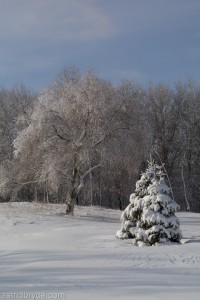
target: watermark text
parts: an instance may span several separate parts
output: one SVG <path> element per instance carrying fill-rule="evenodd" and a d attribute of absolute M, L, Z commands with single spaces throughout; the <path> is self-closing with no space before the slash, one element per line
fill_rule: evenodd
<path fill-rule="evenodd" d="M 64 293 L 38 293 L 20 292 L 3 292 L 1 293 L 0 294 L 0 300 L 2 299 L 9 300 L 7 299 L 20 300 L 42 300 L 40 299 L 49 300 L 57 300 L 64 299 Z"/>

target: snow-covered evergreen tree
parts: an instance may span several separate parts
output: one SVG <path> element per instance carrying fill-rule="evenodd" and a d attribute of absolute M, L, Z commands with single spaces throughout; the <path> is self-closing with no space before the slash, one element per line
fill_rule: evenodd
<path fill-rule="evenodd" d="M 163 171 L 162 167 L 157 165 L 153 162 L 150 162 L 145 173 L 143 173 L 140 180 L 136 182 L 136 188 L 134 193 L 130 197 L 130 203 L 123 212 L 121 218 L 122 222 L 120 231 L 118 229 L 116 236 L 121 239 L 130 238 L 134 238 L 134 244 L 139 246 L 146 245 L 153 245 L 157 243 L 180 242 L 182 235 L 179 225 L 179 221 L 175 213 L 175 212 L 179 210 L 179 206 L 171 197 L 171 190 L 167 185 L 165 181 L 166 176 Z"/>

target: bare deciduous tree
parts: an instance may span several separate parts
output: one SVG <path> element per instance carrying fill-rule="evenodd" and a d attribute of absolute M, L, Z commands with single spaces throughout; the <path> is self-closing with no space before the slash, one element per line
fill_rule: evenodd
<path fill-rule="evenodd" d="M 1 195 L 6 196 L 8 192 L 13 184 L 11 184 L 12 180 L 11 179 L 14 175 L 12 159 L 13 157 L 13 140 L 16 138 L 18 131 L 27 126 L 29 121 L 33 103 L 36 97 L 36 93 L 29 90 L 23 86 L 19 86 L 9 90 L 5 89 L 0 89 L 0 175 L 0 189 Z"/>
<path fill-rule="evenodd" d="M 67 213 L 73 214 L 75 204 L 78 195 L 83 188 L 86 177 L 93 171 L 101 166 L 106 158 L 106 145 L 110 143 L 110 139 L 116 137 L 116 132 L 122 129 L 115 120 L 116 112 L 116 107 L 113 96 L 113 87 L 109 84 L 97 78 L 93 73 L 89 72 L 81 76 L 73 70 L 65 70 L 64 74 L 50 88 L 45 91 L 36 104 L 31 119 L 31 123 L 27 128 L 23 129 L 14 142 L 15 152 L 15 157 L 18 162 L 19 168 L 17 177 L 29 182 L 35 180 L 39 182 L 47 182 L 50 188 L 55 191 L 64 183 L 68 192 L 67 199 Z"/>
<path fill-rule="evenodd" d="M 141 87 L 133 82 L 126 81 L 114 86 L 109 82 L 100 79 L 93 72 L 80 73 L 76 68 L 66 68 L 53 84 L 46 89 L 34 102 L 36 95 L 23 87 L 8 90 L 0 88 L 0 194 L 3 199 L 35 199 L 43 201 L 67 202 L 67 213 L 73 214 L 75 203 L 82 205 L 95 204 L 122 209 L 126 206 L 133 182 L 137 180 L 141 171 L 146 167 L 145 163 L 151 153 L 156 161 L 164 163 L 176 198 L 183 209 L 188 208 L 198 212 L 200 208 L 199 200 L 200 160 L 200 94 L 198 85 L 190 80 L 184 83 L 178 83 L 174 87 L 163 84 L 152 85 L 148 88 Z"/>

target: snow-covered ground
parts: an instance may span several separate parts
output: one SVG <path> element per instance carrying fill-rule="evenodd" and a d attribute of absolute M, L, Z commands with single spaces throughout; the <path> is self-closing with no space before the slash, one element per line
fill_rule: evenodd
<path fill-rule="evenodd" d="M 64 216 L 64 205 L 45 205 L 25 203 L 0 204 L 0 224 L 1 228 L 0 243 L 0 299 L 65 299 L 74 300 L 85 299 L 90 300 L 103 299 L 164 299 L 187 299 L 191 300 L 200 299 L 200 214 L 190 213 L 178 213 L 184 238 L 181 245 L 171 245 L 148 247 L 137 247 L 133 245 L 131 240 L 121 240 L 115 239 L 115 233 L 120 227 L 120 218 L 121 212 L 112 210 L 90 207 L 82 207 L 76 208 L 74 217 Z"/>

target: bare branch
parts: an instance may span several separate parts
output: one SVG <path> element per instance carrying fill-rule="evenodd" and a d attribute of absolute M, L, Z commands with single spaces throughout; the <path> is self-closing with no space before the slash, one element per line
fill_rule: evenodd
<path fill-rule="evenodd" d="M 66 138 L 59 133 L 58 130 L 55 125 L 51 124 L 54 129 L 54 130 L 56 134 L 59 138 L 68 142 L 71 142 L 71 140 Z"/>
<path fill-rule="evenodd" d="M 86 177 L 88 175 L 94 170 L 102 166 L 102 163 L 99 164 L 94 166 L 89 169 L 81 176 L 80 177 L 80 183 L 77 189 L 77 196 L 81 190 L 84 186 L 84 180 Z"/>

